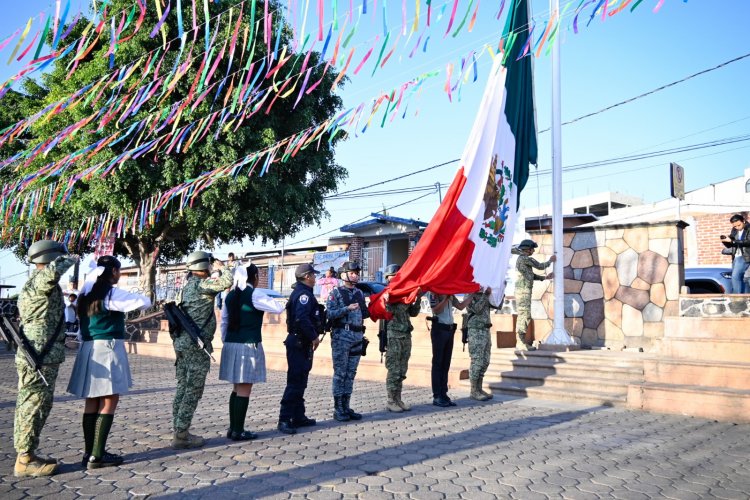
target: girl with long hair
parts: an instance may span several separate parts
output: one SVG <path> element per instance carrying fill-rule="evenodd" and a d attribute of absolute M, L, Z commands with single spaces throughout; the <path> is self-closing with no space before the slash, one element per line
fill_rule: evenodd
<path fill-rule="evenodd" d="M 263 321 L 264 312 L 279 314 L 284 310 L 284 306 L 257 289 L 259 279 L 257 266 L 251 264 L 247 268 L 239 267 L 234 272 L 234 285 L 225 298 L 221 326 L 223 344 L 219 378 L 235 385 L 229 399 L 230 427 L 227 433 L 227 438 L 237 441 L 253 440 L 257 437 L 255 433 L 245 430 L 244 424 L 252 388 L 254 383 L 262 383 L 266 381 L 265 355 L 263 350 L 261 330 Z"/>
<path fill-rule="evenodd" d="M 67 391 L 72 394 L 85 399 L 85 403 L 82 423 L 85 445 L 82 465 L 88 469 L 120 465 L 124 457 L 106 452 L 106 443 L 120 395 L 127 393 L 132 384 L 131 374 L 124 342 L 125 326 L 125 313 L 151 306 L 151 301 L 149 297 L 136 293 L 131 293 L 115 287 L 120 278 L 120 261 L 110 255 L 101 257 L 96 261 L 97 268 L 90 273 L 78 299 L 78 312 L 81 336 L 83 341 L 76 358 Z"/>

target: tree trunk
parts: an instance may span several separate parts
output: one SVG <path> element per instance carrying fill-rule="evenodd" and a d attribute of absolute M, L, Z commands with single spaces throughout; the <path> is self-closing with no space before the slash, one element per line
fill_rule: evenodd
<path fill-rule="evenodd" d="M 137 243 L 137 252 L 132 252 L 132 257 L 135 263 L 140 269 L 139 286 L 140 292 L 148 296 L 153 302 L 156 296 L 155 291 L 156 265 L 159 253 L 159 246 L 138 238 Z"/>

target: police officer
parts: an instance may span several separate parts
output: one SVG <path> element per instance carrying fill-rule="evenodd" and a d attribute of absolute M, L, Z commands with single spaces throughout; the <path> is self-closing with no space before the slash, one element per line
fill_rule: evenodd
<path fill-rule="evenodd" d="M 518 276 L 515 287 L 515 293 L 517 313 L 516 330 L 517 340 L 516 349 L 523 350 L 535 350 L 531 343 L 526 341 L 526 334 L 531 317 L 530 312 L 533 284 L 534 280 L 542 281 L 553 278 L 553 272 L 545 276 L 537 275 L 533 269 L 546 270 L 557 258 L 553 255 L 547 262 L 542 263 L 531 257 L 538 245 L 533 240 L 525 239 L 518 246 L 520 253 L 516 263 L 516 268 L 518 272 Z"/>
<path fill-rule="evenodd" d="M 471 385 L 470 398 L 479 401 L 485 401 L 493 398 L 492 394 L 483 391 L 483 378 L 489 365 L 491 349 L 490 329 L 491 325 L 490 316 L 490 300 L 491 288 L 487 287 L 484 291 L 475 292 L 470 296 L 467 307 L 468 318 L 467 322 L 468 330 L 468 341 L 470 360 L 469 377 Z"/>
<path fill-rule="evenodd" d="M 457 327 L 453 320 L 453 306 L 460 310 L 465 308 L 465 302 L 460 302 L 454 295 L 442 295 L 430 293 L 430 304 L 432 311 L 432 325 L 430 332 L 432 347 L 432 358 L 431 377 L 433 396 L 433 405 L 440 407 L 457 406 L 447 394 L 448 388 L 448 377 L 453 349 L 454 337 Z"/>
<path fill-rule="evenodd" d="M 64 311 L 63 292 L 59 285 L 60 278 L 79 258 L 69 255 L 65 245 L 49 240 L 42 240 L 30 245 L 28 252 L 28 261 L 36 267 L 20 292 L 18 305 L 23 332 L 40 358 L 42 374 L 49 385 L 45 384 L 19 351 L 16 356 L 16 366 L 18 374 L 18 389 L 14 430 L 14 445 L 18 454 L 13 474 L 18 477 L 53 475 L 57 466 L 56 460 L 38 457 L 35 452 L 39 444 L 40 434 L 53 405 L 53 397 L 59 366 L 64 360 Z"/>
<path fill-rule="evenodd" d="M 177 384 L 173 407 L 173 435 L 172 446 L 177 449 L 192 448 L 203 446 L 204 439 L 188 432 L 198 403 L 203 395 L 206 377 L 210 367 L 210 357 L 193 342 L 189 335 L 183 332 L 174 337 L 173 344 L 176 355 L 176 370 Z M 216 317 L 214 313 L 214 302 L 216 295 L 231 286 L 233 281 L 231 271 L 219 261 L 213 259 L 209 252 L 195 251 L 188 255 L 186 262 L 190 274 L 181 292 L 179 302 L 186 314 L 190 316 L 201 329 L 201 336 L 208 353 L 213 351 L 211 343 L 216 329 Z M 212 262 L 214 266 L 222 271 L 219 278 L 210 278 Z"/>
<path fill-rule="evenodd" d="M 411 332 L 413 328 L 409 318 L 419 315 L 422 292 L 418 292 L 417 298 L 413 304 L 388 303 L 389 293 L 387 292 L 382 295 L 386 311 L 392 315 L 392 319 L 388 320 L 386 325 L 387 331 L 387 342 L 386 363 L 387 375 L 386 379 L 387 399 L 386 407 L 388 411 L 395 412 L 410 411 L 411 407 L 402 401 L 401 396 L 403 381 L 406 377 L 411 350 Z M 386 268 L 385 277 L 388 283 L 400 269 L 399 265 L 390 265 Z"/>
<path fill-rule="evenodd" d="M 323 330 L 323 320 L 318 303 L 313 293 L 317 273 L 311 264 L 301 264 L 295 269 L 296 284 L 286 306 L 288 337 L 284 340 L 288 365 L 287 384 L 281 401 L 278 428 L 280 432 L 287 434 L 295 434 L 298 428 L 316 425 L 316 420 L 305 416 L 304 394 L 313 362 L 313 354 L 320 342 L 319 337 Z"/>
<path fill-rule="evenodd" d="M 334 419 L 338 421 L 360 420 L 363 416 L 350 408 L 350 400 L 353 389 L 353 383 L 362 352 L 365 327 L 362 321 L 370 316 L 365 303 L 364 294 L 354 285 L 359 281 L 360 269 L 359 263 L 347 261 L 341 266 L 339 274 L 344 286 L 334 288 L 328 296 L 326 306 L 327 318 L 332 321 L 333 328 L 331 335 L 332 358 L 334 371 L 332 389 L 334 400 Z"/>

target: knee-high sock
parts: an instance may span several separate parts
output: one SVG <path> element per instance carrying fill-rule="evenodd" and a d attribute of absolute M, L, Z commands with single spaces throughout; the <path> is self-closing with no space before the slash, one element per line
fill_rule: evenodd
<path fill-rule="evenodd" d="M 114 416 L 113 414 L 99 414 L 96 423 L 94 439 L 91 455 L 98 458 L 102 457 L 105 451 L 107 439 L 111 428 Z"/>
<path fill-rule="evenodd" d="M 85 445 L 84 454 L 90 455 L 92 451 L 93 447 L 96 427 L 96 423 L 98 418 L 98 413 L 83 413 L 82 423 Z"/>
<path fill-rule="evenodd" d="M 235 400 L 234 409 L 234 413 L 235 425 L 233 429 L 234 432 L 239 433 L 244 432 L 244 424 L 248 406 L 249 404 L 249 397 L 244 397 L 236 396 Z"/>
<path fill-rule="evenodd" d="M 230 430 L 234 432 L 235 428 L 235 401 L 238 394 L 234 391 L 230 394 L 229 403 L 229 412 L 230 422 L 229 426 Z"/>

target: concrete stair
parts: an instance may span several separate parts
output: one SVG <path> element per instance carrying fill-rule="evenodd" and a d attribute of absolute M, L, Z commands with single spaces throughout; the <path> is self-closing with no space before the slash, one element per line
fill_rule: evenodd
<path fill-rule="evenodd" d="M 628 407 L 651 411 L 697 416 L 730 422 L 750 422 L 750 318 L 725 317 L 696 318 L 692 317 L 670 317 L 665 319 L 665 333 L 660 345 L 659 356 L 648 360 L 644 364 L 644 383 L 631 385 L 628 392 Z"/>

